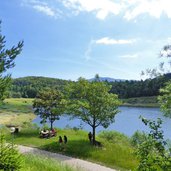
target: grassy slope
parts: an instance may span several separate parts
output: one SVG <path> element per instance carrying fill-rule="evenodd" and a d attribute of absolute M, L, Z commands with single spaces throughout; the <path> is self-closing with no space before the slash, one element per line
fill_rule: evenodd
<path fill-rule="evenodd" d="M 48 139 L 43 139 L 39 138 L 39 133 L 38 129 L 32 128 L 31 129 L 31 125 L 28 130 L 28 128 L 22 129 L 20 133 L 17 135 L 15 135 L 15 143 L 18 144 L 35 147 L 49 151 L 60 153 L 67 155 L 84 159 L 105 165 L 114 168 L 122 170 L 132 169 L 136 167 L 137 165 L 137 161 L 133 153 L 133 149 L 129 143 L 129 140 L 121 136 L 112 141 L 108 141 L 102 137 L 97 137 L 98 140 L 103 143 L 103 148 L 100 148 L 94 147 L 89 143 L 88 139 L 87 132 L 81 130 L 63 129 L 65 130 L 57 129 L 57 137 L 55 137 Z M 61 135 L 62 136 L 67 135 L 68 139 L 68 143 L 67 146 L 63 146 L 62 150 L 58 142 L 58 136 Z M 11 137 L 8 132 L 7 137 L 10 141 Z M 120 168 L 125 168 L 123 169 Z"/>
<path fill-rule="evenodd" d="M 122 141 L 118 141 L 118 139 L 114 140 L 110 142 L 103 138 L 97 137 L 103 143 L 104 147 L 102 148 L 98 148 L 92 147 L 88 141 L 87 132 L 83 131 L 66 130 L 62 130 L 58 129 L 58 136 L 68 135 L 67 136 L 69 140 L 66 150 L 60 150 L 60 147 L 58 143 L 58 137 L 53 138 L 49 139 L 40 139 L 38 135 L 40 131 L 30 126 L 29 129 L 21 129 L 21 132 L 15 136 L 15 143 L 30 146 L 36 147 L 50 151 L 62 153 L 67 155 L 85 159 L 106 165 L 115 168 L 120 168 L 131 169 L 135 168 L 137 164 L 137 160 L 133 154 L 133 148 L 126 142 L 127 140 Z M 0 116 L 10 118 L 11 123 L 14 123 L 16 120 L 16 123 L 22 125 L 21 123 L 26 122 L 31 120 L 33 114 L 31 109 L 32 99 L 8 99 L 5 103 L 5 105 L 1 105 L 1 111 Z M 11 136 L 8 132 L 8 140 L 11 140 Z M 3 113 L 7 113 L 7 117 L 5 114 Z"/>
<path fill-rule="evenodd" d="M 28 122 L 32 121 L 35 117 L 32 110 L 32 103 L 33 99 L 15 98 L 17 99 L 10 98 L 12 99 L 7 99 L 1 104 L 0 105 L 0 124 L 6 124 L 10 125 L 11 124 L 15 125 L 19 125 L 21 126 L 27 122 Z"/>

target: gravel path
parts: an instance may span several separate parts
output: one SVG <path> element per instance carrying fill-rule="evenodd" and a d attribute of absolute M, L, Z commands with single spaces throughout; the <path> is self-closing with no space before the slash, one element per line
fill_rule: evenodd
<path fill-rule="evenodd" d="M 83 171 L 116 171 L 116 170 L 102 166 L 101 165 L 86 161 L 80 159 L 74 158 L 59 154 L 46 151 L 37 149 L 37 148 L 28 147 L 19 145 L 18 148 L 21 153 L 28 153 L 37 154 L 42 156 L 43 155 L 49 158 L 52 158 L 62 162 L 63 163 L 68 165 L 74 168 L 75 168 L 80 171 L 80 170 Z"/>

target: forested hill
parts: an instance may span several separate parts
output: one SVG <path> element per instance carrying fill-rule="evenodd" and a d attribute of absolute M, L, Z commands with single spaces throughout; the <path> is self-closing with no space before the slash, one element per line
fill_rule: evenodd
<path fill-rule="evenodd" d="M 170 79 L 171 81 L 171 73 L 169 73 L 162 76 L 160 76 L 153 79 L 147 79 L 143 81 L 144 80 L 138 81 L 134 81 L 132 80 L 128 81 L 128 80 L 120 82 L 109 82 L 112 86 L 111 92 L 119 95 L 120 98 L 124 98 L 139 97 L 155 96 L 159 95 L 159 89 L 163 87 Z"/>
<path fill-rule="evenodd" d="M 112 85 L 111 93 L 113 93 L 118 94 L 120 98 L 142 97 L 147 96 L 155 96 L 159 95 L 159 89 L 164 86 L 167 81 L 171 79 L 171 74 L 167 74 L 162 77 L 158 77 L 153 79 L 148 79 L 144 81 L 143 80 L 139 81 L 130 80 L 110 82 L 104 81 L 108 84 Z M 69 81 L 55 78 L 41 77 L 29 76 L 31 77 L 26 77 L 14 79 L 12 80 L 12 84 L 10 92 L 10 96 L 13 97 L 25 97 L 32 98 L 36 97 L 37 93 L 41 90 L 45 88 L 57 88 L 62 89 Z"/>
<path fill-rule="evenodd" d="M 17 97 L 32 98 L 36 97 L 37 93 L 41 90 L 45 88 L 57 88 L 61 89 L 68 83 L 66 82 L 71 82 L 69 81 L 55 78 L 43 77 L 30 76 L 28 77 L 17 78 L 12 80 L 12 84 L 10 94 L 11 97 Z"/>

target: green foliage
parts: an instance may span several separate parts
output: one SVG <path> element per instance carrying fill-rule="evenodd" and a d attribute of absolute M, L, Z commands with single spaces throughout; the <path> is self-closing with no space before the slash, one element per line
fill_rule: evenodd
<path fill-rule="evenodd" d="M 67 87 L 68 89 L 69 98 L 68 113 L 71 113 L 75 116 L 79 118 L 84 122 L 88 124 L 92 127 L 93 131 L 93 144 L 95 141 L 95 129 L 100 125 L 106 128 L 108 127 L 110 123 L 114 122 L 115 115 L 119 112 L 117 109 L 120 104 L 121 104 L 119 100 L 117 95 L 110 93 L 109 93 L 111 86 L 108 85 L 102 82 L 97 81 L 90 82 L 82 78 L 80 78 L 77 83 L 71 84 Z"/>
<path fill-rule="evenodd" d="M 20 170 L 20 169 L 23 165 L 23 160 L 22 156 L 21 156 L 16 148 L 13 144 L 6 144 L 4 135 L 2 134 L 0 134 L 0 169 L 8 171 L 11 170 Z"/>
<path fill-rule="evenodd" d="M 124 144 L 129 144 L 130 141 L 128 137 L 121 133 L 114 131 L 101 131 L 98 135 L 98 137 L 103 139 L 107 142 L 119 144 L 123 143 Z"/>
<path fill-rule="evenodd" d="M 146 125 L 148 125 L 151 130 L 147 137 L 147 139 L 140 144 L 139 143 L 138 147 L 136 151 L 136 154 L 138 158 L 140 163 L 136 170 L 139 171 L 167 171 L 171 170 L 171 159 L 169 151 L 168 152 L 165 148 L 166 142 L 163 137 L 163 132 L 161 129 L 162 120 L 159 117 L 158 119 L 155 123 L 155 121 L 151 121 L 144 118 L 142 118 L 142 122 Z"/>
<path fill-rule="evenodd" d="M 171 82 L 168 82 L 164 88 L 160 89 L 160 91 L 161 95 L 159 96 L 158 97 L 159 102 L 160 106 L 161 109 L 165 116 L 170 117 L 171 117 Z"/>
<path fill-rule="evenodd" d="M 4 100 L 6 96 L 6 91 L 7 91 L 10 84 L 11 78 L 10 80 L 11 76 L 8 74 L 9 75 L 5 75 L 5 72 L 9 69 L 14 67 L 15 65 L 14 61 L 17 56 L 21 53 L 23 45 L 23 41 L 18 43 L 18 45 L 16 46 L 11 47 L 13 48 L 7 49 L 4 47 L 6 46 L 5 43 L 6 43 L 5 38 L 6 37 L 1 34 L 1 26 L 0 28 L 0 100 Z M 1 21 L 0 24 L 1 25 Z"/>
<path fill-rule="evenodd" d="M 148 135 L 144 132 L 138 131 L 136 131 L 132 136 L 130 140 L 130 141 L 132 145 L 133 146 L 138 146 L 148 139 Z"/>
<path fill-rule="evenodd" d="M 138 97 L 155 96 L 159 95 L 159 89 L 164 86 L 164 85 L 167 81 L 171 79 L 171 74 L 164 74 L 166 75 L 155 77 L 157 78 L 151 79 L 147 79 L 143 81 L 144 80 L 139 81 L 129 80 L 117 82 L 109 82 L 108 84 L 112 85 L 112 87 L 110 91 L 111 92 L 119 95 L 119 98 L 127 98 Z"/>
<path fill-rule="evenodd" d="M 105 83 L 112 86 L 110 92 L 114 94 L 118 94 L 119 98 L 127 98 L 138 97 L 151 96 L 155 96 L 159 95 L 159 89 L 164 86 L 164 85 L 167 81 L 171 79 L 171 74 L 166 74 L 163 76 L 157 77 L 153 79 L 148 79 L 139 81 L 129 80 L 117 82 L 107 82 Z M 44 77 L 37 77 L 31 76 L 33 77 L 26 77 L 14 79 L 12 80 L 12 84 L 10 94 L 11 97 L 35 98 L 39 91 L 40 91 L 45 88 L 56 89 L 58 89 L 62 91 L 67 84 L 71 82 L 71 81 L 64 80 L 60 79 Z M 100 80 L 98 75 L 95 76 L 97 77 L 93 80 L 96 81 L 96 82 Z"/>
<path fill-rule="evenodd" d="M 38 94 L 38 93 L 46 88 L 52 89 L 56 89 L 61 91 L 65 88 L 64 87 L 69 81 L 64 80 L 60 79 L 53 78 L 43 77 L 30 76 L 30 77 L 17 78 L 12 80 L 12 84 L 11 89 L 10 96 L 15 98 L 17 95 L 17 97 L 30 98 L 35 98 Z"/>
<path fill-rule="evenodd" d="M 40 92 L 36 99 L 35 99 L 33 103 L 33 107 L 35 111 L 35 113 L 41 117 L 42 119 L 42 123 L 45 123 L 48 118 L 51 124 L 51 130 L 53 127 L 53 123 L 55 120 L 59 120 L 60 115 L 62 115 L 64 113 L 66 102 L 64 99 L 64 97 L 61 91 L 57 90 L 49 89 L 45 89 L 45 90 Z"/>

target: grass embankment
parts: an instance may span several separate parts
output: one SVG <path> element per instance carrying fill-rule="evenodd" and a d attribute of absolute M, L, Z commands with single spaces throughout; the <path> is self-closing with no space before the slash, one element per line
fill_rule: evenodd
<path fill-rule="evenodd" d="M 88 139 L 87 132 L 86 132 L 82 130 L 66 129 L 60 130 L 62 129 L 57 129 L 57 137 L 55 137 L 48 139 L 43 139 L 39 138 L 39 130 L 36 128 L 30 126 L 29 128 L 22 129 L 20 133 L 16 135 L 15 136 L 15 140 L 14 140 L 16 144 L 21 144 L 27 146 L 36 147 L 40 149 L 43 149 L 48 151 L 55 152 L 91 161 L 114 168 L 122 170 L 127 170 L 134 169 L 137 165 L 138 162 L 135 157 L 133 153 L 133 148 L 130 144 L 128 138 L 122 134 L 114 132 L 108 132 L 102 133 L 97 136 L 97 140 L 103 143 L 103 147 L 101 148 L 94 147 L 89 143 Z M 68 139 L 68 142 L 66 146 L 63 146 L 62 150 L 58 142 L 58 137 L 60 135 L 62 136 L 67 135 Z M 11 137 L 9 133 L 8 133 L 7 138 L 10 142 Z"/>
<path fill-rule="evenodd" d="M 59 162 L 58 162 L 55 160 L 47 158 L 45 158 L 35 155 L 24 155 L 24 161 L 23 168 L 19 171 L 73 171 L 75 170 L 65 165 L 63 165 Z"/>
<path fill-rule="evenodd" d="M 26 123 L 32 121 L 35 117 L 32 110 L 32 103 L 33 99 L 17 98 L 11 98 L 6 100 L 0 104 L 0 124 L 7 125 L 14 125 L 21 126 Z"/>
<path fill-rule="evenodd" d="M 159 104 L 157 102 L 157 96 L 153 96 L 149 97 L 140 97 L 134 98 L 122 99 L 123 104 L 121 105 L 123 106 L 138 107 L 159 107 Z"/>

